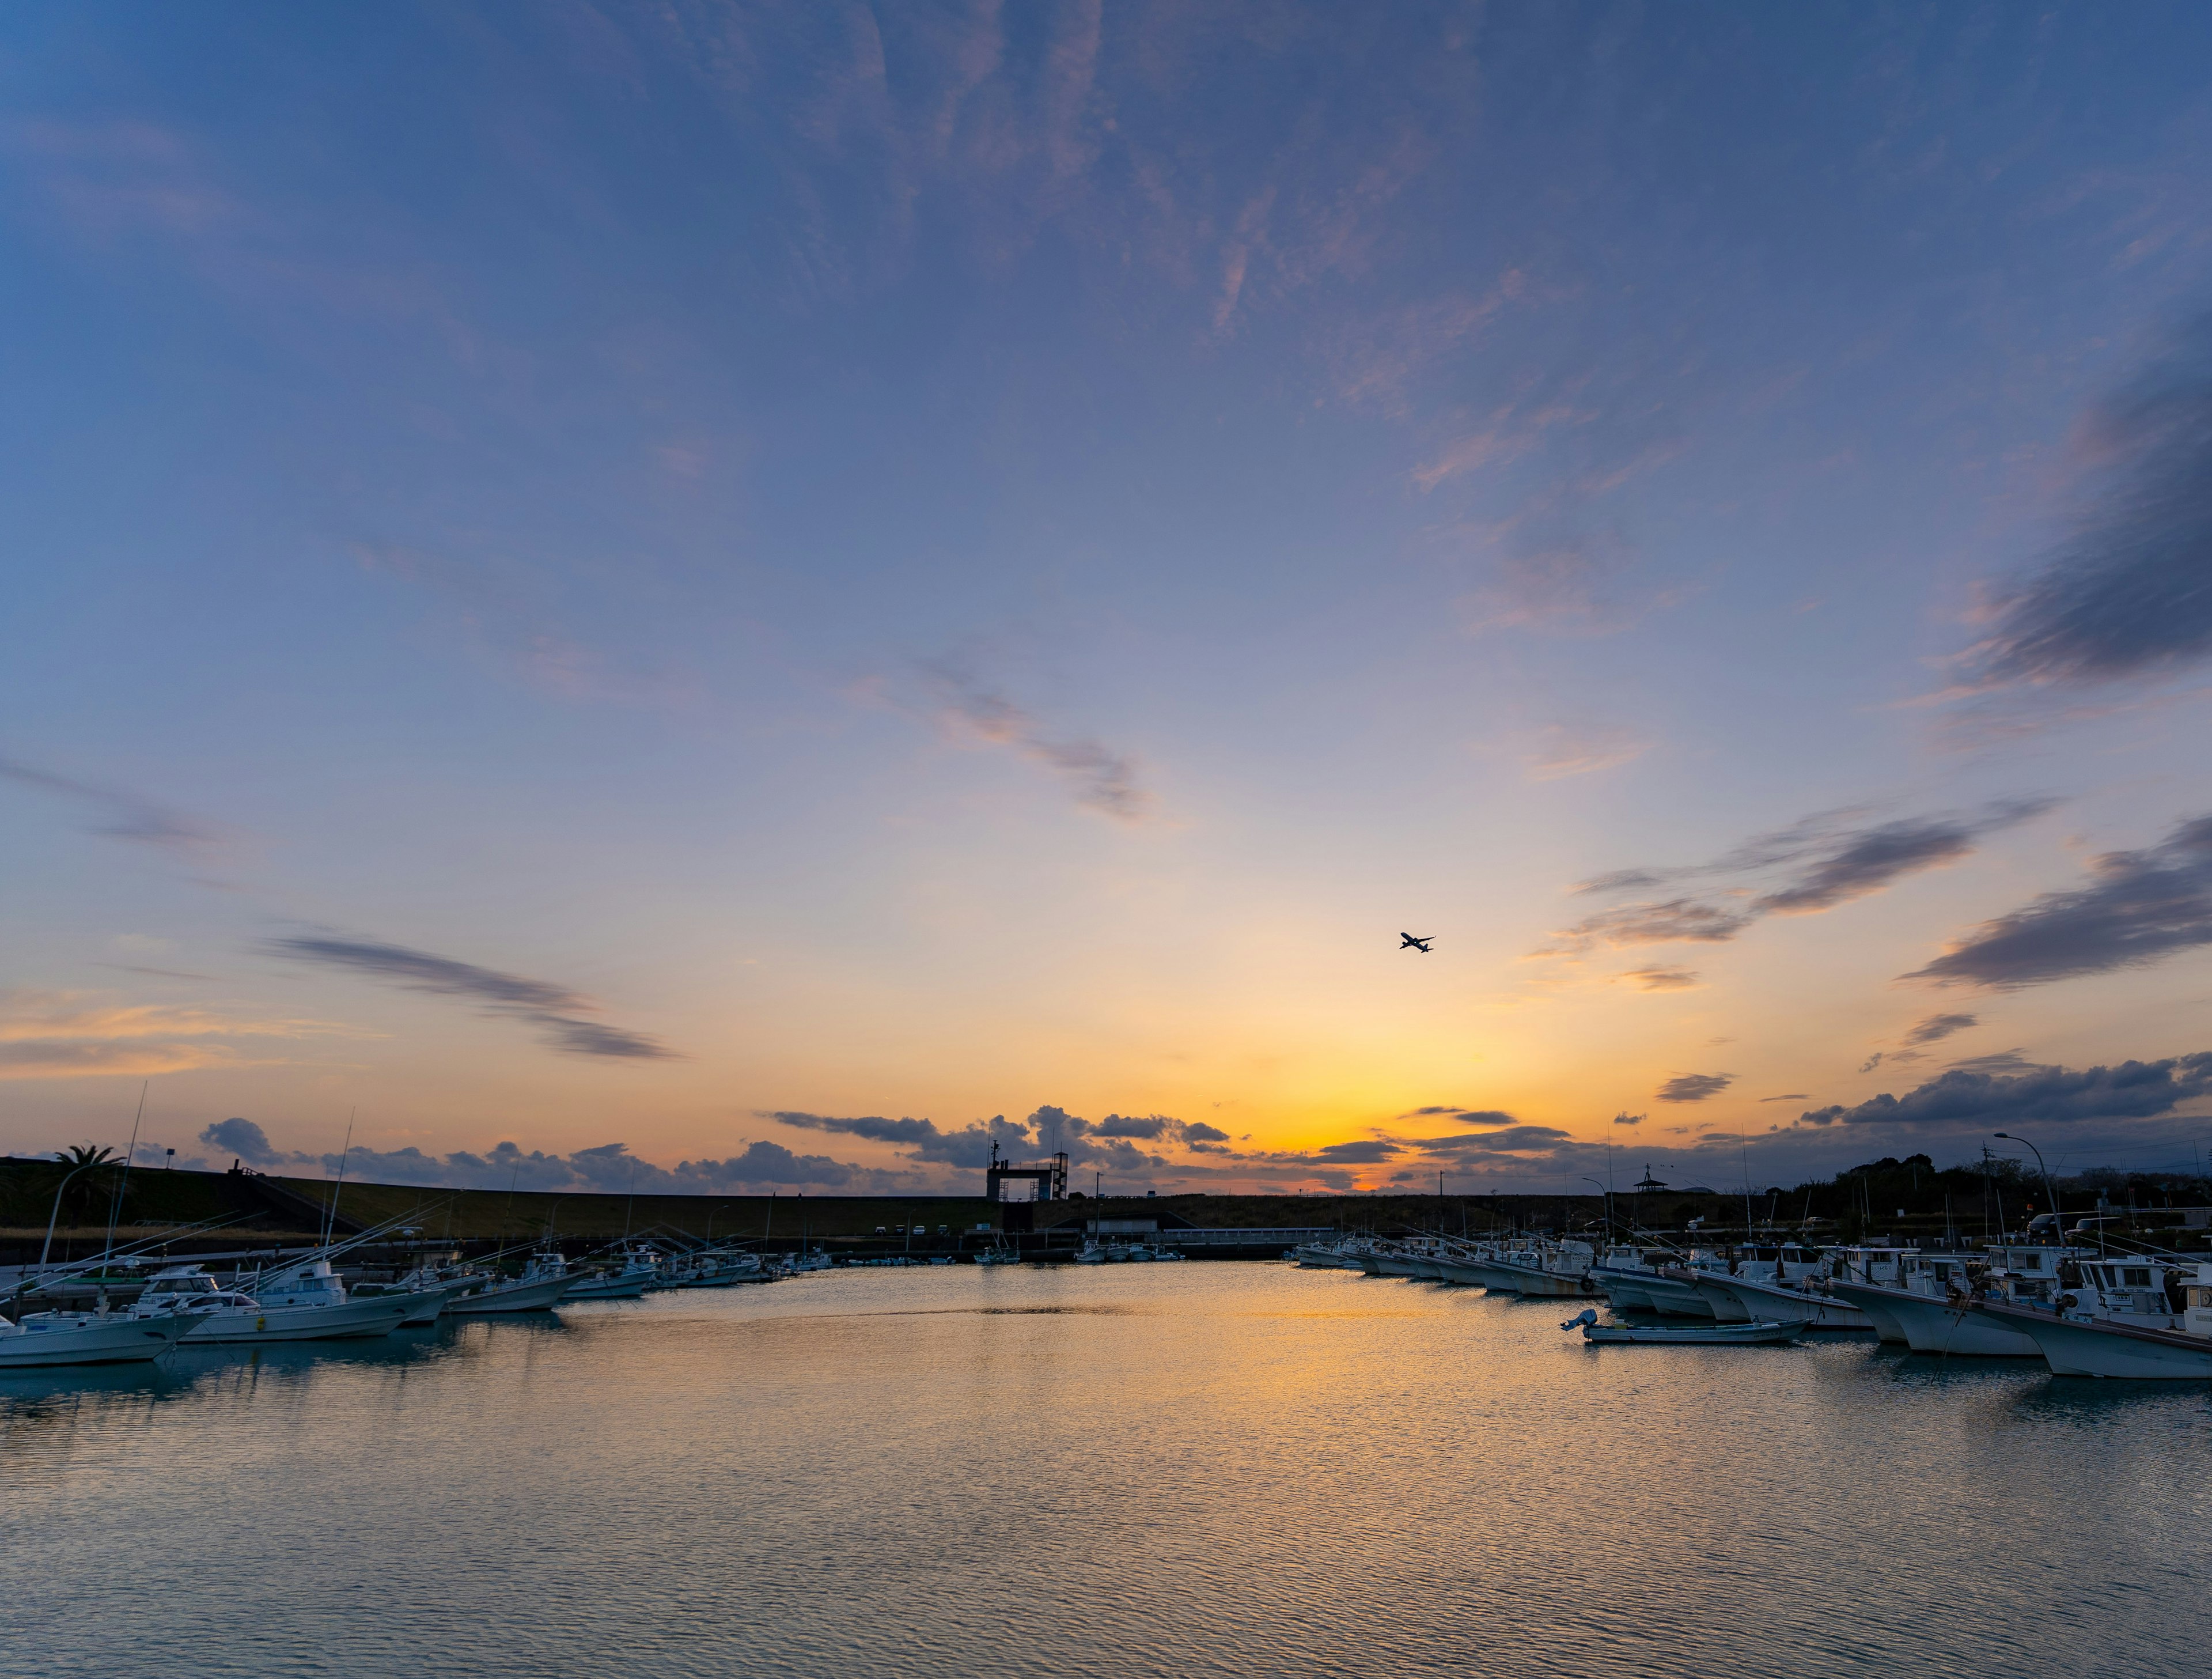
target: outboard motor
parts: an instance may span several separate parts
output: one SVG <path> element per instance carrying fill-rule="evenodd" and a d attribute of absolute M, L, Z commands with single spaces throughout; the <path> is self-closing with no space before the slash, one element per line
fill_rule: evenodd
<path fill-rule="evenodd" d="M 1597 1322 L 1597 1314 L 1594 1309 L 1585 1309 L 1582 1313 L 1559 1326 L 1564 1331 L 1571 1331 L 1579 1328 L 1593 1325 Z"/>

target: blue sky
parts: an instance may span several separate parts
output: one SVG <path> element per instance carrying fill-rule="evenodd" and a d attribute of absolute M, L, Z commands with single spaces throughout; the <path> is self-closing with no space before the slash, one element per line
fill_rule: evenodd
<path fill-rule="evenodd" d="M 553 1182 L 635 1157 L 710 1185 L 962 1183 L 979 1148 L 1061 1142 L 1127 1185 L 1571 1183 L 1618 1144 L 1690 1173 L 1746 1135 L 1772 1177 L 2042 1127 L 2075 1162 L 2186 1164 L 2200 1141 L 2212 915 L 2201 692 L 2212 642 L 2205 19 L 2194 9 L 1717 8 L 574 6 L 20 9 L 0 29 L 0 485 L 8 518 L 0 1144 L 26 1149 L 124 1129 L 142 1081 L 163 1142 L 213 1157 L 232 1117 L 305 1165 L 356 1129 L 393 1174 L 471 1172 L 512 1141 Z"/>

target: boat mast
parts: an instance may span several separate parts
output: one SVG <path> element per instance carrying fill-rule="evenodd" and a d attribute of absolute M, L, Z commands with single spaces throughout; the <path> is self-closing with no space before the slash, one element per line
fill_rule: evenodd
<path fill-rule="evenodd" d="M 354 1126 L 357 1109 L 349 1110 L 349 1123 L 342 1152 L 340 1169 L 327 1208 L 323 1244 L 328 1246 L 334 1236 L 335 1210 L 342 1188 L 350 1147 L 350 1135 Z"/>

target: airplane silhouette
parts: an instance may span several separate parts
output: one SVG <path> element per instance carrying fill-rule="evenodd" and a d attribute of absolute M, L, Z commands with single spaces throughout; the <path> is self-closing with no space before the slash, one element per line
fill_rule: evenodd
<path fill-rule="evenodd" d="M 1418 950 L 1425 953 L 1430 953 L 1435 935 L 1418 936 L 1401 932 L 1401 950 L 1410 948 Z"/>

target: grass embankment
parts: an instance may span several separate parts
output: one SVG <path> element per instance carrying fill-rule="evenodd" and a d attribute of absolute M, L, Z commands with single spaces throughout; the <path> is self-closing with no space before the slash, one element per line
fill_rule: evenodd
<path fill-rule="evenodd" d="M 313 1231 L 334 1192 L 346 1224 L 412 1220 L 427 1238 L 520 1243 L 545 1234 L 599 1243 L 658 1229 L 787 1248 L 799 1242 L 904 1241 L 908 1227 L 970 1238 L 1027 1212 L 1037 1231 L 1096 1217 L 1209 1228 L 1332 1228 L 1395 1234 L 1427 1231 L 1481 1235 L 1510 1229 L 1595 1233 L 1602 1228 L 1606 1204 L 1599 1195 L 1279 1195 L 1080 1198 L 1013 1209 L 975 1196 L 679 1195 L 467 1190 L 301 1178 L 266 1178 L 142 1168 L 131 1173 L 121 1216 L 132 1231 L 151 1235 L 159 1226 L 228 1220 L 222 1238 L 244 1244 Z M 1988 1225 L 2016 1228 L 2035 1205 L 2031 1186 L 1886 1161 L 1827 1183 L 1755 1193 L 1752 1210 L 1766 1240 L 1812 1218 L 1807 1238 L 1824 1243 L 1892 1239 L 1936 1243 L 1948 1227 L 1972 1239 Z M 1743 1195 L 1669 1191 L 1612 1198 L 1616 1227 L 1680 1232 L 1698 1220 L 1697 1239 L 1724 1242 L 1744 1235 Z M 58 1179 L 52 1162 L 0 1159 L 0 1244 L 37 1250 Z M 88 1189 L 82 1179 L 65 1200 L 62 1225 L 72 1246 L 103 1232 L 113 1182 Z M 2196 1248 L 2207 1232 L 2152 1228 L 2181 1221 L 2179 1210 L 2152 1209 L 2145 1189 L 2139 1235 Z M 2064 1193 L 2069 1220 L 2094 1208 L 2094 1191 Z"/>

